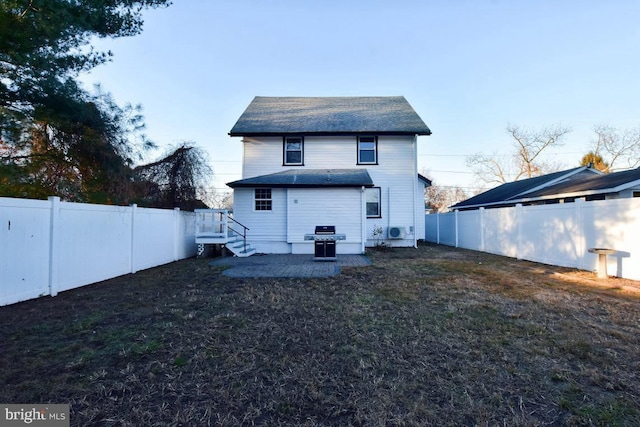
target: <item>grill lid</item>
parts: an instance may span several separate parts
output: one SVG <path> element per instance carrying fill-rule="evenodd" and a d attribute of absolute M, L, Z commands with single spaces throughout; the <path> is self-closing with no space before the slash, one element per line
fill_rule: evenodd
<path fill-rule="evenodd" d="M 335 226 L 316 226 L 315 229 L 315 234 L 335 234 Z"/>

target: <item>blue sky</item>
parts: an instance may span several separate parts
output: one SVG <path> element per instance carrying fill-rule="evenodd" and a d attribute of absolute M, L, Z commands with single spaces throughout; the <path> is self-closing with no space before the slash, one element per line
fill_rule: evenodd
<path fill-rule="evenodd" d="M 325 0 L 176 0 L 169 8 L 146 11 L 143 34 L 130 38 L 97 41 L 96 48 L 114 52 L 113 61 L 82 77 L 86 84 L 99 83 L 121 103 L 143 104 L 148 136 L 164 148 L 185 141 L 194 141 L 207 151 L 215 176 L 215 187 L 225 189 L 224 183 L 241 178 L 241 141 L 226 135 L 254 96 L 405 96 L 434 133 L 428 137 L 420 137 L 419 166 L 439 184 L 473 188 L 478 186 L 465 164 L 465 157 L 475 153 L 509 153 L 511 141 L 504 128 L 510 124 L 533 129 L 559 124 L 572 128 L 564 147 L 552 151 L 549 156 L 569 167 L 576 166 L 593 136 L 593 125 L 606 124 L 622 129 L 640 127 L 640 2 L 633 0 L 590 1 L 554 0 L 453 0 L 427 1 Z"/>

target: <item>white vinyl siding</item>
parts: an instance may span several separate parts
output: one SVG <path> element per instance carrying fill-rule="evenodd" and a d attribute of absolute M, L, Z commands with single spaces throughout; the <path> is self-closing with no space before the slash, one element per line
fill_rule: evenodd
<path fill-rule="evenodd" d="M 418 178 L 413 176 L 413 136 L 377 136 L 377 156 L 378 164 L 369 164 L 357 165 L 357 138 L 353 136 L 304 136 L 304 167 L 310 169 L 333 168 L 365 168 L 371 173 L 392 174 L 409 176 L 412 180 Z M 283 165 L 283 137 L 244 137 L 243 171 L 242 178 L 246 178 L 268 174 L 290 169 L 287 165 Z"/>
<path fill-rule="evenodd" d="M 234 210 L 233 215 L 234 219 L 250 229 L 247 232 L 247 239 L 255 247 L 259 250 L 260 246 L 253 243 L 262 242 L 284 242 L 286 239 L 286 194 L 284 189 L 272 189 L 272 211 L 254 211 L 254 189 L 250 188 L 239 188 L 234 190 Z"/>
<path fill-rule="evenodd" d="M 378 141 L 378 154 L 379 160 L 378 165 L 366 167 L 375 185 L 381 187 L 381 218 L 367 218 L 367 236 L 370 240 L 374 229 L 380 227 L 384 228 L 384 234 L 386 238 L 389 227 L 405 227 L 407 235 L 404 240 L 390 240 L 385 243 L 395 246 L 412 246 L 414 237 L 424 238 L 424 233 L 420 235 L 415 234 L 417 228 L 414 223 L 415 219 L 414 210 L 417 203 L 424 205 L 423 197 L 417 201 L 416 192 L 417 171 L 415 170 L 413 137 L 397 136 L 379 136 Z M 368 244 L 376 244 L 372 239 Z M 415 232 L 410 232 L 412 226 Z"/>
<path fill-rule="evenodd" d="M 287 225 L 288 229 L 288 242 L 303 242 L 305 234 L 313 234 L 316 225 L 332 225 L 336 227 L 336 233 L 346 234 L 347 242 L 360 242 L 362 225 L 361 206 L 361 200 L 362 194 L 360 188 L 329 188 L 327 189 L 289 189 L 288 201 L 289 221 Z M 340 240 L 338 247 L 345 242 Z M 314 243 L 309 240 L 309 244 Z"/>
<path fill-rule="evenodd" d="M 415 153 L 415 136 L 377 136 L 377 164 L 367 164 L 357 165 L 357 138 L 353 136 L 304 136 L 304 166 L 283 166 L 283 137 L 244 137 L 243 178 L 247 178 L 279 172 L 295 168 L 314 169 L 366 169 L 371 177 L 375 186 L 380 188 L 381 217 L 366 219 L 364 234 L 370 240 L 373 228 L 383 227 L 385 238 L 389 227 L 405 227 L 407 235 L 404 240 L 391 240 L 390 244 L 398 246 L 412 246 L 415 238 L 424 239 L 422 214 L 416 216 L 416 212 L 423 212 L 424 202 L 417 176 Z M 314 225 L 333 225 L 334 221 L 329 221 L 324 224 L 319 223 L 322 208 L 310 211 L 308 224 L 298 224 L 302 198 L 298 198 L 298 205 L 292 204 L 290 196 L 289 205 L 290 211 L 279 210 L 276 192 L 285 195 L 286 189 L 273 189 L 273 209 L 272 213 L 258 212 L 254 213 L 259 219 L 254 222 L 254 227 L 261 229 L 257 233 L 262 235 L 267 224 L 271 224 L 271 219 L 263 225 L 260 220 L 271 216 L 285 227 L 279 235 L 283 242 L 294 239 L 298 239 L 306 233 L 312 233 Z M 340 216 L 343 212 L 359 221 L 359 215 L 366 216 L 359 204 L 357 212 L 351 204 L 333 200 L 331 196 L 317 196 L 318 200 L 316 207 L 334 209 Z M 318 195 L 317 189 L 289 189 L 288 191 L 303 191 Z M 236 202 L 234 209 L 235 215 L 241 215 L 240 205 Z M 253 193 L 251 189 L 249 210 L 253 212 Z M 364 204 L 359 189 L 348 189 L 358 191 L 357 201 Z M 236 195 L 243 189 L 236 189 Z M 309 201 L 306 205 L 313 205 Z"/>

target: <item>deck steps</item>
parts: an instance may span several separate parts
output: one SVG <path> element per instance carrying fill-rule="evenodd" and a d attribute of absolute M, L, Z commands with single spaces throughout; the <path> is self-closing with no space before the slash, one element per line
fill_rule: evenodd
<path fill-rule="evenodd" d="M 226 248 L 233 253 L 236 257 L 248 257 L 256 253 L 256 249 L 250 246 L 252 245 L 248 243 L 245 244 L 243 238 L 236 238 L 235 240 L 231 240 L 226 243 Z"/>
<path fill-rule="evenodd" d="M 196 216 L 195 221 L 195 239 L 198 247 L 197 254 L 199 258 L 206 253 L 206 245 L 225 245 L 228 250 L 238 257 L 247 257 L 256 253 L 256 249 L 246 242 L 246 236 L 249 229 L 234 219 L 227 209 L 196 209 L 194 212 Z"/>

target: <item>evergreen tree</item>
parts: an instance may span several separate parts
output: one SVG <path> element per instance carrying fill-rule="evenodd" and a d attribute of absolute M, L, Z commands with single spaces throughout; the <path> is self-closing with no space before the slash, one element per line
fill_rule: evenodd
<path fill-rule="evenodd" d="M 602 156 L 591 151 L 584 155 L 581 160 L 580 163 L 581 166 L 588 166 L 608 174 L 610 172 L 609 167 L 609 163 L 605 162 Z"/>
<path fill-rule="evenodd" d="M 131 166 L 136 150 L 151 145 L 140 133 L 143 126 L 139 109 L 129 106 L 120 108 L 104 93 L 89 94 L 79 86 L 75 80 L 79 73 L 111 59 L 111 52 L 98 52 L 90 47 L 91 38 L 132 36 L 142 32 L 142 10 L 168 5 L 169 0 L 0 0 L 0 195 L 42 198 L 56 193 L 68 200 L 116 203 L 125 202 L 130 196 Z M 136 145 L 132 138 L 142 136 L 142 145 Z"/>

